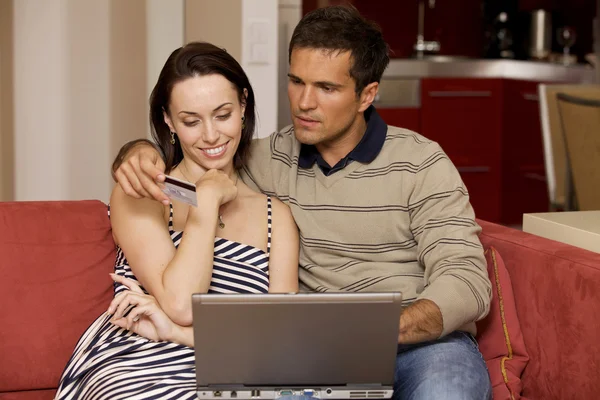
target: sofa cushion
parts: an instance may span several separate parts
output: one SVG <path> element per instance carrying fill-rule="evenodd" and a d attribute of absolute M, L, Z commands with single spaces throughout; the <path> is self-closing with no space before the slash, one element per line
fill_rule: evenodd
<path fill-rule="evenodd" d="M 500 255 L 495 248 L 491 247 L 486 250 L 486 258 L 489 276 L 492 283 L 492 299 L 488 316 L 477 323 L 478 333 L 478 343 L 488 368 L 492 384 L 494 400 L 519 399 L 523 388 L 520 377 L 529 359 L 525 346 L 516 309 L 510 276 Z"/>
<path fill-rule="evenodd" d="M 106 205 L 99 201 L 74 201 L 70 202 L 20 202 L 0 203 L 0 294 L 1 298 L 0 319 L 2 326 L 0 333 L 0 392 L 56 388 L 61 374 L 80 336 L 93 320 L 108 307 L 112 294 L 112 284 L 108 273 L 113 270 L 116 254 Z"/>
<path fill-rule="evenodd" d="M 12 392 L 0 393 L 0 400 L 53 400 L 56 393 L 56 389 L 48 389 L 46 390 L 38 390 L 26 391 Z"/>

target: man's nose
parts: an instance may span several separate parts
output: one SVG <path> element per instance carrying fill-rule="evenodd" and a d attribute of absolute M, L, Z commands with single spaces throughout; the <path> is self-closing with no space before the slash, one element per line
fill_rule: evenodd
<path fill-rule="evenodd" d="M 299 103 L 299 108 L 302 110 L 310 110 L 316 108 L 316 100 L 315 96 L 314 89 L 309 87 L 305 87 L 302 91 Z"/>

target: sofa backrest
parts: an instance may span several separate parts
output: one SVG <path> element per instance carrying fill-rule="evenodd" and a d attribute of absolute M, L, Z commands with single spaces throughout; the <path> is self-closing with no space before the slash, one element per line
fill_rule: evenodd
<path fill-rule="evenodd" d="M 480 239 L 485 248 L 494 247 L 499 252 L 510 275 L 520 325 L 529 357 L 529 361 L 522 376 L 524 389 L 522 394 L 527 398 L 551 400 L 556 399 L 578 399 L 597 398 L 600 391 L 600 341 L 598 337 L 600 330 L 600 254 L 488 222 L 477 220 L 483 229 Z"/>
<path fill-rule="evenodd" d="M 0 323 L 0 392 L 55 388 L 78 339 L 91 322 L 107 308 L 112 297 L 112 282 L 108 274 L 114 269 L 115 249 L 106 205 L 99 201 L 56 202 L 16 202 L 0 203 Z"/>

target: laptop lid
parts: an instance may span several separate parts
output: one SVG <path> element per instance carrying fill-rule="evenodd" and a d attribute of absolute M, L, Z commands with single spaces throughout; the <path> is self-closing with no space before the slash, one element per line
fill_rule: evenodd
<path fill-rule="evenodd" d="M 237 386 L 242 387 L 366 385 L 393 385 L 401 302 L 401 293 L 331 293 L 327 294 L 306 293 L 302 294 L 251 294 L 215 295 L 193 294 L 193 313 L 197 383 L 199 387 Z"/>

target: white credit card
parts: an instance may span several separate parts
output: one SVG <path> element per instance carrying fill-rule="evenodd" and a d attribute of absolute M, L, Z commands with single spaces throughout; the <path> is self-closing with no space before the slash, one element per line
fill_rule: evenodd
<path fill-rule="evenodd" d="M 192 206 L 197 207 L 196 186 L 190 182 L 184 181 L 174 177 L 166 175 L 165 180 L 161 189 L 167 196 L 173 199 L 183 202 Z"/>

